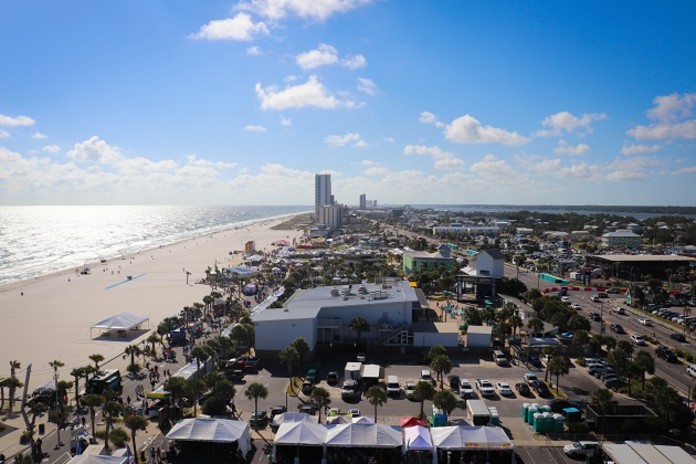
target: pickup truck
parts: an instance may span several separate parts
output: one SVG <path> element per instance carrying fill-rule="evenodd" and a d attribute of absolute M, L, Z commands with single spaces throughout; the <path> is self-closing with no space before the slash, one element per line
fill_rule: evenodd
<path fill-rule="evenodd" d="M 344 400 L 348 399 L 349 400 L 353 400 L 360 397 L 360 393 L 358 387 L 358 381 L 351 379 L 347 379 L 349 380 L 345 380 L 341 389 L 341 396 Z"/>

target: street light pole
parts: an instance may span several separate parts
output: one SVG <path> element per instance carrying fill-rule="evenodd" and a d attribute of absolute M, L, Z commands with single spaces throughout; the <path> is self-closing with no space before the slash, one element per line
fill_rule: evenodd
<path fill-rule="evenodd" d="M 600 333 L 604 333 L 603 311 L 604 300 L 600 301 Z"/>

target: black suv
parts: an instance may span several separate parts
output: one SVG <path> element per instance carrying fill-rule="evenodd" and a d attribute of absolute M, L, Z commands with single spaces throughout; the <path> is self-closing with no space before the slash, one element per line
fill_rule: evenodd
<path fill-rule="evenodd" d="M 623 334 L 626 332 L 620 324 L 611 324 L 610 326 L 610 330 L 618 334 Z"/>
<path fill-rule="evenodd" d="M 679 361 L 676 355 L 672 350 L 665 346 L 659 345 L 655 350 L 657 357 L 665 360 L 671 363 L 675 363 L 679 362 Z"/>
<path fill-rule="evenodd" d="M 598 322 L 602 320 L 602 317 L 600 313 L 594 312 L 590 312 L 590 314 L 589 315 L 591 319 Z"/>
<path fill-rule="evenodd" d="M 674 334 L 670 334 L 670 338 L 674 340 L 679 342 L 684 343 L 686 342 L 686 338 L 683 334 L 677 333 L 672 333 Z"/>

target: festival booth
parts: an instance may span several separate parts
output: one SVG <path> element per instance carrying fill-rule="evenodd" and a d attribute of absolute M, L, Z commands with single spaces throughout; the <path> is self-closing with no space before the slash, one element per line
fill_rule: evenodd
<path fill-rule="evenodd" d="M 349 462 L 360 464 L 366 463 L 397 464 L 401 462 L 401 452 L 402 440 L 400 428 L 382 424 L 366 423 L 353 423 L 349 424 L 341 424 L 327 425 L 326 444 L 327 464 L 338 464 Z"/>
<path fill-rule="evenodd" d="M 442 464 L 465 462 L 486 462 L 492 464 L 507 464 L 512 462 L 514 451 L 514 445 L 502 428 L 490 426 L 444 426 L 431 429 L 432 442 L 435 449 L 434 460 Z"/>
<path fill-rule="evenodd" d="M 186 460 L 194 460 L 202 456 L 206 456 L 206 462 L 231 462 L 235 456 L 245 458 L 251 449 L 250 427 L 247 422 L 227 419 L 197 418 L 192 419 L 183 419 L 174 426 L 165 437 L 167 441 L 174 442 L 179 454 Z"/>
<path fill-rule="evenodd" d="M 426 464 L 435 463 L 435 459 L 433 451 L 434 449 L 429 428 L 419 425 L 403 428 L 403 453 L 407 455 L 407 459 L 410 464 L 418 463 Z"/>
<path fill-rule="evenodd" d="M 278 414 L 272 419 L 271 426 L 272 430 L 277 430 L 279 426 L 285 423 L 308 422 L 318 423 L 318 419 L 316 416 L 301 412 L 286 412 L 284 413 Z"/>
<path fill-rule="evenodd" d="M 140 316 L 130 313 L 124 312 L 98 322 L 90 327 L 90 338 L 92 338 L 92 329 L 101 329 L 101 336 L 110 336 L 112 331 L 116 331 L 121 336 L 127 336 L 127 331 L 141 328 L 139 327 L 147 322 L 149 327 L 149 317 Z"/>
<path fill-rule="evenodd" d="M 308 421 L 303 422 L 285 423 L 280 425 L 275 436 L 273 450 L 274 462 L 278 464 L 291 464 L 303 462 L 314 463 L 320 463 L 324 455 L 324 446 L 326 439 L 327 429 L 322 425 Z"/>

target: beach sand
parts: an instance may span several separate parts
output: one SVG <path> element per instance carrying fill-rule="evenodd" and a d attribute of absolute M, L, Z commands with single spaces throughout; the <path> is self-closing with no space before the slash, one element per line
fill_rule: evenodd
<path fill-rule="evenodd" d="M 200 301 L 211 292 L 209 286 L 196 283 L 205 277 L 205 269 L 240 264 L 241 254 L 231 255 L 230 251 L 243 250 L 245 241 L 254 240 L 258 252 L 269 252 L 275 248 L 271 243 L 281 239 L 289 240 L 299 239 L 302 234 L 301 230 L 272 230 L 273 226 L 283 223 L 285 219 L 275 219 L 192 239 L 91 265 L 91 275 L 79 275 L 74 270 L 53 274 L 0 287 L 0 305 L 2 317 L 0 344 L 0 378 L 9 374 L 9 360 L 20 360 L 22 368 L 17 374 L 23 382 L 26 367 L 32 363 L 30 390 L 52 379 L 52 369 L 48 363 L 58 359 L 66 365 L 59 370 L 60 379 L 71 380 L 70 371 L 74 368 L 92 364 L 88 356 L 98 352 L 108 360 L 119 357 L 128 344 L 139 343 L 152 332 L 143 330 L 138 338 L 100 337 L 100 329 L 89 330 L 95 323 L 122 312 L 130 312 L 150 319 L 149 328 L 154 330 L 162 319 L 178 314 L 183 307 Z M 185 270 L 191 273 L 187 286 Z"/>

